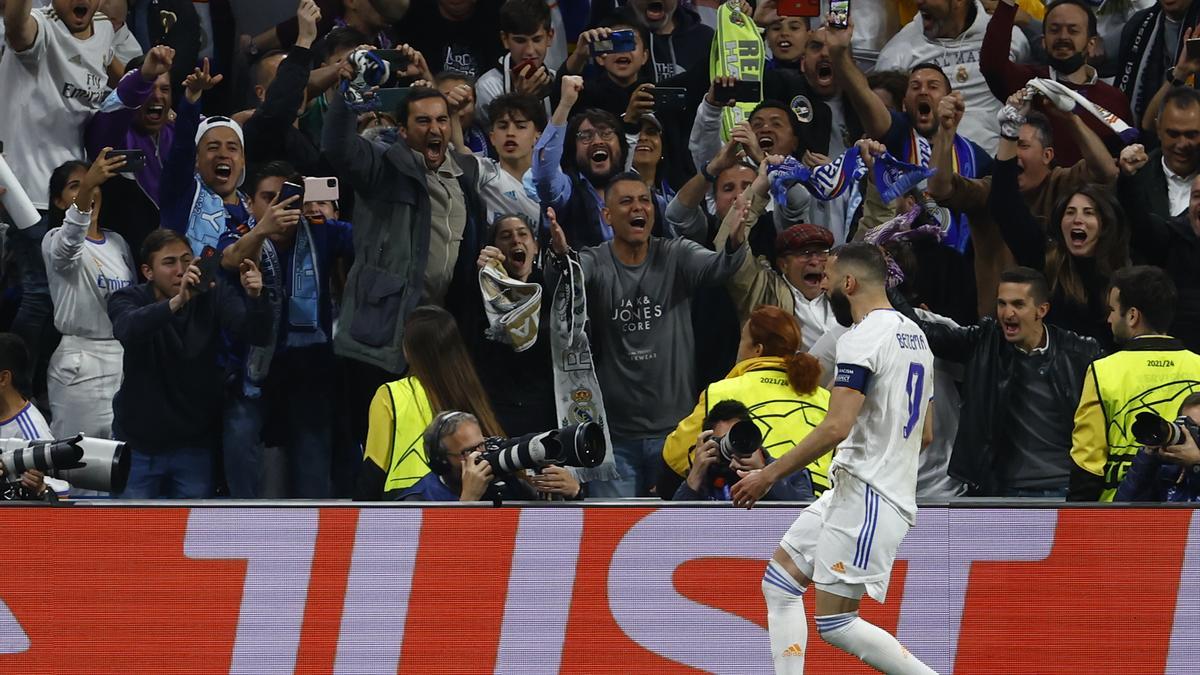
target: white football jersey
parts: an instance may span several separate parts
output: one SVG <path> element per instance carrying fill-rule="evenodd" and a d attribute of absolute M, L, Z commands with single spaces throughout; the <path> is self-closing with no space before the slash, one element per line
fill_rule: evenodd
<path fill-rule="evenodd" d="M 837 344 L 837 373 L 834 386 L 855 388 L 865 395 L 864 404 L 848 437 L 838 448 L 833 461 L 833 469 L 841 468 L 867 484 L 892 504 L 911 524 L 915 524 L 916 504 L 915 494 L 922 432 L 928 404 L 933 397 L 934 358 L 923 332 L 915 323 L 894 310 L 879 309 L 872 312 L 840 338 Z"/>

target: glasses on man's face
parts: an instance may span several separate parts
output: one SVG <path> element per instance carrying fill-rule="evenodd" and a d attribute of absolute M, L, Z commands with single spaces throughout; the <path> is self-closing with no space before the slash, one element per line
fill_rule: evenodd
<path fill-rule="evenodd" d="M 577 139 L 585 143 L 590 143 L 598 136 L 601 140 L 610 141 L 615 138 L 615 130 L 608 128 L 604 128 L 595 131 L 589 130 L 579 131 L 576 136 Z"/>
<path fill-rule="evenodd" d="M 796 253 L 797 256 L 806 259 L 827 259 L 829 254 L 829 249 L 805 249 Z"/>

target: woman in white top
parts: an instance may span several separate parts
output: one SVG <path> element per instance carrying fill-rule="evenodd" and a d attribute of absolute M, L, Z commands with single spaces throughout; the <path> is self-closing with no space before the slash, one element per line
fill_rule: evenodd
<path fill-rule="evenodd" d="M 41 245 L 54 306 L 54 323 L 64 337 L 51 358 L 47 379 L 52 418 L 51 427 L 54 437 L 63 438 L 79 433 L 102 438 L 111 438 L 112 401 L 121 383 L 123 348 L 113 337 L 112 326 L 107 313 L 107 301 L 112 292 L 136 282 L 135 266 L 127 244 L 121 236 L 98 226 L 101 203 L 100 185 L 116 174 L 125 163 L 124 157 L 108 157 L 109 148 L 105 148 L 84 176 L 74 203 L 67 209 L 62 226 L 47 233 Z"/>

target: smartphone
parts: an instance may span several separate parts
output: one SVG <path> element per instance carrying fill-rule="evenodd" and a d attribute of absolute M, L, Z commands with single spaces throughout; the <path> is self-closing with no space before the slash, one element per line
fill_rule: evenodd
<path fill-rule="evenodd" d="M 687 89 L 680 87 L 667 87 L 657 86 L 653 88 L 654 104 L 654 110 L 657 112 L 672 112 L 670 111 L 682 112 L 686 107 L 686 97 Z"/>
<path fill-rule="evenodd" d="M 135 173 L 145 167 L 146 159 L 145 151 L 136 149 L 123 149 L 121 150 L 113 150 L 108 153 L 109 158 L 123 156 L 126 161 L 125 165 L 121 167 L 121 172 Z"/>
<path fill-rule="evenodd" d="M 714 89 L 714 96 L 715 100 L 722 103 L 731 100 L 738 102 L 749 102 L 756 103 L 762 101 L 761 83 L 756 81 L 737 81 L 733 86 L 719 86 Z"/>
<path fill-rule="evenodd" d="M 532 59 L 527 59 L 513 63 L 511 68 L 512 76 L 515 78 L 519 76 L 525 79 L 529 79 L 537 72 L 538 68 Z"/>
<path fill-rule="evenodd" d="M 1200 37 L 1196 38 L 1187 39 L 1185 47 L 1187 55 L 1189 59 L 1200 59 Z"/>
<path fill-rule="evenodd" d="M 339 199 L 339 183 L 337 177 L 309 177 L 304 179 L 304 193 L 303 202 L 320 201 L 335 201 Z"/>
<path fill-rule="evenodd" d="M 399 110 L 400 105 L 410 92 L 408 87 L 379 88 L 375 93 L 375 98 L 378 102 L 378 111 L 394 114 Z"/>
<path fill-rule="evenodd" d="M 830 25 L 833 29 L 847 29 L 850 13 L 850 0 L 831 0 L 830 5 L 830 12 L 833 16 Z"/>
<path fill-rule="evenodd" d="M 291 203 L 290 208 L 297 209 L 301 209 L 305 191 L 305 187 L 296 183 L 288 181 L 283 183 L 280 193 L 278 197 L 278 202 L 281 203 L 294 196 L 300 197 L 299 201 Z"/>
<path fill-rule="evenodd" d="M 807 17 L 819 17 L 821 13 L 820 0 L 777 0 L 777 14 L 782 17 L 784 16 Z"/>
<path fill-rule="evenodd" d="M 388 63 L 394 78 L 401 72 L 407 68 L 410 63 L 410 59 L 400 50 L 381 50 L 370 50 L 370 53 Z"/>
<path fill-rule="evenodd" d="M 633 52 L 636 48 L 636 41 L 634 29 L 623 29 L 612 32 L 608 39 L 596 41 L 591 44 L 591 51 L 593 55 L 597 55 L 613 53 Z"/>
<path fill-rule="evenodd" d="M 200 269 L 200 279 L 199 284 L 193 287 L 192 294 L 201 294 L 209 290 L 211 284 L 216 282 L 221 269 L 221 255 L 214 250 L 212 251 L 205 251 L 205 255 L 192 262 Z"/>

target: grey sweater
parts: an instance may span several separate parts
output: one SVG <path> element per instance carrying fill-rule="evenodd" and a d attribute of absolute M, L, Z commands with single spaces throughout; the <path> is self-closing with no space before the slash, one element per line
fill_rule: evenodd
<path fill-rule="evenodd" d="M 648 438 L 665 436 L 691 411 L 697 394 L 691 314 L 691 297 L 697 287 L 723 285 L 744 258 L 746 246 L 713 253 L 690 240 L 651 238 L 646 259 L 638 266 L 627 266 L 618 260 L 609 241 L 579 252 L 586 281 L 588 308 L 597 371 L 612 435 L 621 438 Z"/>

